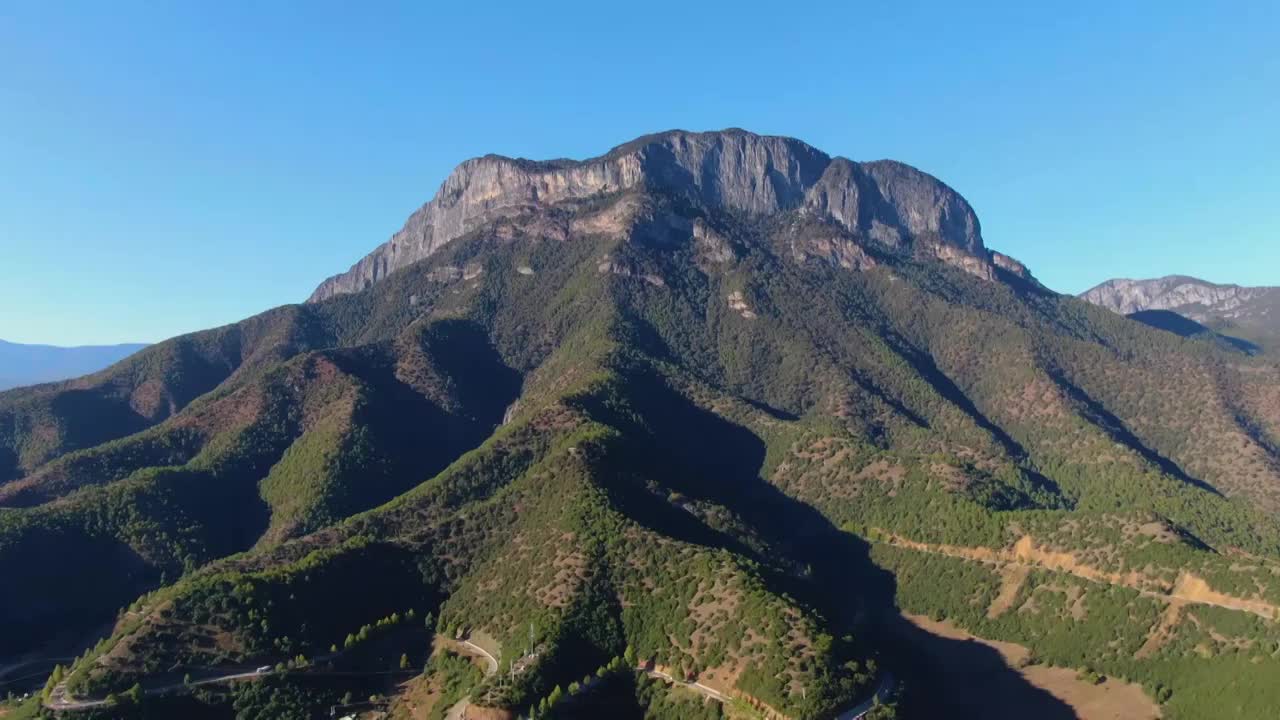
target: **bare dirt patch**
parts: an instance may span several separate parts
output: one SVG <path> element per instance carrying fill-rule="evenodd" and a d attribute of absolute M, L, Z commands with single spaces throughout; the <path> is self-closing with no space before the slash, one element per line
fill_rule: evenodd
<path fill-rule="evenodd" d="M 427 720 L 443 693 L 437 678 L 418 677 L 409 681 L 402 686 L 402 693 L 394 700 L 390 710 L 390 716 L 392 720 Z"/>
<path fill-rule="evenodd" d="M 1170 602 L 1178 601 L 1211 605 L 1254 614 L 1268 620 L 1280 620 L 1280 608 L 1261 599 L 1235 597 L 1213 590 L 1203 578 L 1183 572 L 1172 585 L 1166 580 L 1136 571 L 1124 573 L 1108 572 L 1080 562 L 1071 552 L 1056 551 L 1037 546 L 1031 535 L 1023 536 L 1010 548 L 969 547 L 917 542 L 873 528 L 879 540 L 898 547 L 988 564 L 1003 568 L 1018 566 L 1041 568 L 1070 574 L 1094 582 L 1132 588 L 1147 596 Z"/>
<path fill-rule="evenodd" d="M 1097 685 L 1092 685 L 1079 680 L 1075 670 L 1045 666 L 1030 666 L 1021 672 L 1033 685 L 1044 689 L 1068 704 L 1082 720 L 1140 720 L 1161 718 L 1159 707 L 1147 696 L 1139 685 L 1123 682 L 1110 678 Z"/>
<path fill-rule="evenodd" d="M 1183 603 L 1178 601 L 1173 601 L 1162 615 L 1161 619 L 1152 629 L 1141 648 L 1135 653 L 1135 657 L 1139 659 L 1149 657 L 1162 647 L 1170 638 L 1181 620 Z"/>
<path fill-rule="evenodd" d="M 1077 679 L 1077 670 L 1037 665 L 1024 666 L 1031 655 L 1030 650 L 1019 644 L 990 640 L 975 636 L 946 621 L 939 622 L 923 616 L 904 614 L 904 618 L 915 628 L 934 638 L 958 642 L 948 645 L 954 653 L 971 653 L 974 643 L 998 652 L 998 658 L 987 657 L 988 669 L 958 656 L 949 664 L 980 676 L 1014 673 L 1033 688 L 1046 693 L 1067 706 L 1081 720 L 1152 720 L 1161 717 L 1159 708 L 1143 691 L 1139 685 L 1109 679 L 1095 686 Z M 987 717 L 1026 717 L 1035 712 L 1026 697 L 1011 697 L 1030 694 L 1010 683 L 975 677 L 954 684 L 950 691 L 968 693 L 958 701 L 966 707 L 981 709 Z"/>
<path fill-rule="evenodd" d="M 1016 599 L 1020 590 L 1030 571 L 1030 567 L 1013 566 L 1005 569 L 1001 574 L 1002 583 L 998 593 L 989 606 L 987 612 L 987 618 L 995 618 L 1008 610 Z"/>
<path fill-rule="evenodd" d="M 1266 619 L 1280 619 L 1280 608 L 1260 600 L 1237 598 L 1212 590 L 1205 580 L 1189 573 L 1183 573 L 1179 577 L 1170 595 L 1187 601 L 1207 604 L 1256 614 Z"/>

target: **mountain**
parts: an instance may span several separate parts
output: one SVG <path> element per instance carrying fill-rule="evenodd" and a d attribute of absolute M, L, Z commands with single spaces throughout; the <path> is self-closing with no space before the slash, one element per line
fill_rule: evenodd
<path fill-rule="evenodd" d="M 872 716 L 1269 718 L 1280 693 L 1280 370 L 1268 357 L 1150 327 L 1040 286 L 1023 266 L 985 246 L 974 209 L 943 182 L 898 162 L 834 159 L 796 140 L 732 131 L 648 135 L 586 162 L 482 158 L 463 163 L 394 238 L 301 303 L 157 344 L 93 376 L 0 394 L 0 669 L 24 654 L 79 657 L 48 680 L 46 703 L 70 713 L 67 697 L 84 717 L 305 717 L 382 710 L 395 717 L 592 717 L 606 711 L 630 717 L 851 717 L 881 699 Z"/>
<path fill-rule="evenodd" d="M 0 339 L 0 390 L 25 385 L 61 380 L 94 372 L 110 365 L 142 349 L 145 344 L 127 344 L 104 346 L 63 347 L 12 343 Z"/>
<path fill-rule="evenodd" d="M 1112 279 L 1081 294 L 1082 299 L 1124 315 L 1149 311 L 1169 311 L 1204 325 L 1212 330 L 1231 337 L 1272 347 L 1280 338 L 1280 287 L 1250 287 L 1216 284 L 1188 276 L 1173 275 L 1151 280 Z"/>
<path fill-rule="evenodd" d="M 367 288 L 396 270 L 422 260 L 484 222 L 503 222 L 515 232 L 515 218 L 536 207 L 574 202 L 655 185 L 671 196 L 732 211 L 763 215 L 795 210 L 821 215 L 849 232 L 861 234 L 883 245 L 936 256 L 990 278 L 997 266 L 1025 274 L 1016 261 L 984 248 L 976 215 L 964 199 L 941 182 L 906 165 L 890 161 L 859 163 L 829 156 L 792 138 L 758 136 L 737 129 L 711 134 L 674 132 L 642 137 L 591 160 L 535 162 L 492 155 L 464 162 L 448 177 L 434 199 L 412 215 L 402 229 L 344 273 L 329 278 L 312 293 L 311 302 Z M 857 257 L 839 258 L 842 264 L 861 262 Z M 550 227 L 550 232 L 568 233 L 569 227 Z M 628 217 L 606 218 L 609 222 L 627 223 Z"/>

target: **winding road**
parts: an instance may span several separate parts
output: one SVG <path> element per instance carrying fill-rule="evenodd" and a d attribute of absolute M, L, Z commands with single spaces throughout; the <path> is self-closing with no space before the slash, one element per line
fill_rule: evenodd
<path fill-rule="evenodd" d="M 144 695 L 160 695 L 196 686 L 255 679 L 287 671 L 266 670 L 262 672 L 243 666 L 226 673 L 185 683 L 177 683 L 146 689 Z M 54 687 L 43 706 L 53 711 L 72 711 L 104 707 L 108 705 L 107 699 L 75 700 L 67 695 L 66 680 Z M 873 695 L 861 703 L 837 714 L 832 720 L 859 720 L 878 704 L 887 700 L 893 689 L 893 675 L 886 671 Z M 690 683 L 682 681 L 659 669 L 636 668 L 650 676 L 693 691 L 722 704 L 731 702 L 733 698 L 720 691 L 696 681 Z M 472 655 L 484 658 L 486 665 L 485 677 L 491 677 L 499 671 L 498 659 L 482 647 L 468 640 L 451 641 Z M 445 715 L 446 720 L 461 720 L 470 702 L 470 695 L 456 702 Z M 312 662 L 323 662 L 342 654 L 334 653 L 315 658 Z M 314 674 L 384 674 L 380 673 L 328 673 L 320 672 Z"/>
<path fill-rule="evenodd" d="M 144 695 L 161 695 L 178 690 L 196 686 L 220 683 L 243 679 L 251 679 L 273 674 L 274 670 L 260 673 L 255 670 L 240 670 L 231 673 L 193 681 L 189 683 L 178 683 L 146 689 Z M 106 706 L 108 703 L 106 699 L 89 700 L 74 700 L 68 697 L 66 690 L 66 682 L 64 681 L 54 687 L 44 704 L 46 708 L 57 711 L 87 709 Z"/>
<path fill-rule="evenodd" d="M 886 702 L 894 688 L 894 679 L 892 673 L 885 672 L 874 694 L 862 703 L 836 715 L 833 720 L 860 720 L 879 704 Z"/>
<path fill-rule="evenodd" d="M 470 651 L 474 654 L 483 657 L 487 663 L 485 677 L 490 677 L 496 674 L 499 668 L 498 660 L 493 655 L 483 648 L 467 640 L 456 640 L 455 643 Z M 467 695 L 452 706 L 445 715 L 445 720 L 462 720 L 466 710 L 470 703 L 470 695 Z"/>

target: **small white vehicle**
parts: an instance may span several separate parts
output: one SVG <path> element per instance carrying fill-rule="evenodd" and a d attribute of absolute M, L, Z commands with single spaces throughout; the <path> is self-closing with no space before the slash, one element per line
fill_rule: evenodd
<path fill-rule="evenodd" d="M 273 666 L 269 665 L 265 665 L 257 668 L 255 671 L 256 674 L 267 674 L 273 671 Z"/>

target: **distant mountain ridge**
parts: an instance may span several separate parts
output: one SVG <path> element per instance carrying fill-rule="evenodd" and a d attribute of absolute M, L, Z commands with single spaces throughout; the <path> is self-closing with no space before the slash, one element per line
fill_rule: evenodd
<path fill-rule="evenodd" d="M 1272 344 L 1280 337 L 1280 287 L 1249 287 L 1231 284 L 1217 284 L 1186 275 L 1172 275 L 1159 278 L 1142 280 L 1126 279 L 1111 279 L 1080 294 L 1082 299 L 1124 315 L 1156 310 L 1171 311 L 1202 324 L 1213 330 L 1231 335 Z"/>
<path fill-rule="evenodd" d="M 140 343 L 99 346 L 85 346 L 63 347 L 59 346 L 15 343 L 0 340 L 0 390 L 28 385 L 65 379 L 98 371 L 148 346 Z"/>

